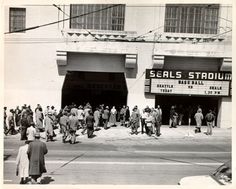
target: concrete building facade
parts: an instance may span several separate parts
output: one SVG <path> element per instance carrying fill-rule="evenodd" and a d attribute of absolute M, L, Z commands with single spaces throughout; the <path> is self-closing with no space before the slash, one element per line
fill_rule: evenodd
<path fill-rule="evenodd" d="M 55 6 L 49 5 L 5 6 L 5 32 L 11 31 L 9 21 L 11 16 L 10 12 L 11 8 L 23 8 L 25 12 L 25 28 L 40 26 L 23 32 L 5 33 L 4 54 L 5 67 L 4 72 L 4 101 L 6 106 L 11 107 L 24 104 L 30 104 L 34 107 L 38 103 L 45 107 L 52 104 L 58 109 L 73 102 L 77 103 L 88 102 L 95 106 L 99 103 L 120 106 L 126 104 L 131 108 L 136 105 L 141 109 L 146 106 L 155 107 L 159 104 L 163 108 L 164 118 L 164 124 L 168 124 L 169 109 L 173 105 L 187 109 L 190 105 L 193 109 L 198 105 L 202 105 L 204 115 L 210 109 L 215 110 L 217 117 L 217 126 L 224 127 L 231 127 L 232 98 L 231 93 L 232 45 L 232 6 L 223 4 L 215 5 L 218 11 L 216 15 L 217 27 L 216 33 L 204 33 L 172 32 L 168 31 L 167 23 L 168 11 L 170 12 L 170 17 L 176 14 L 172 11 L 177 10 L 176 15 L 182 15 L 183 9 L 178 9 L 184 4 L 169 8 L 173 5 L 158 4 L 154 5 L 140 5 L 128 4 L 123 6 L 124 21 L 122 30 L 111 30 L 71 28 L 72 7 L 71 5 L 61 5 Z M 56 23 L 46 26 L 41 25 L 54 22 Z M 185 10 L 191 11 L 189 4 Z M 188 116 L 186 111 L 184 116 L 186 121 Z"/>

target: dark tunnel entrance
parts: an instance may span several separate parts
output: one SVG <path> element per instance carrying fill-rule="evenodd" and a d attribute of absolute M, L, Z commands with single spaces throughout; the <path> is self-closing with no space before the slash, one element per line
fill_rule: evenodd
<path fill-rule="evenodd" d="M 73 102 L 77 105 L 85 105 L 88 101 L 92 106 L 94 108 L 101 104 L 109 105 L 109 107 L 113 106 L 120 107 L 127 104 L 127 87 L 124 73 L 116 73 L 94 72 L 85 72 L 73 71 L 66 74 L 62 90 L 62 107 L 65 107 L 65 105 L 69 105 Z"/>
<path fill-rule="evenodd" d="M 179 115 L 182 111 L 183 117 L 182 124 L 184 125 L 188 125 L 188 118 L 190 114 L 191 116 L 191 125 L 196 125 L 195 121 L 194 116 L 197 110 L 198 104 L 202 108 L 202 112 L 204 116 L 208 113 L 209 109 L 213 110 L 216 114 L 217 116 L 218 112 L 218 108 L 219 100 L 221 98 L 215 97 L 207 97 L 187 96 L 168 96 L 156 95 L 156 97 L 155 106 L 159 105 L 162 107 L 162 111 L 163 115 L 162 120 L 163 124 L 168 125 L 169 123 L 169 118 L 170 110 L 171 106 L 175 106 L 177 112 Z M 203 121 L 203 125 L 206 125 L 205 118 Z"/>

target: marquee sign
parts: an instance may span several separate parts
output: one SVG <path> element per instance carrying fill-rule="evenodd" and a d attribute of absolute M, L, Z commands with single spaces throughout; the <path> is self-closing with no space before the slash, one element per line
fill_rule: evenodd
<path fill-rule="evenodd" d="M 178 71 L 162 70 L 146 69 L 145 91 L 146 93 L 159 94 L 175 94 L 190 95 L 213 96 L 229 96 L 230 94 L 231 77 L 232 77 L 230 72 L 213 72 L 191 71 Z"/>

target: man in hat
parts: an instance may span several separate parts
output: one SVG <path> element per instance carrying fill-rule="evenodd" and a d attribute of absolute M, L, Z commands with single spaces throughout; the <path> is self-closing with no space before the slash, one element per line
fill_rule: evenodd
<path fill-rule="evenodd" d="M 60 118 L 59 122 L 61 130 L 63 135 L 62 138 L 62 142 L 64 143 L 66 138 L 68 134 L 68 127 L 69 119 L 68 114 L 67 112 L 63 112 L 63 114 Z"/>
<path fill-rule="evenodd" d="M 71 136 L 70 144 L 71 142 L 71 144 L 75 144 L 76 140 L 76 131 L 79 124 L 77 117 L 75 114 L 76 113 L 71 113 L 73 114 L 69 117 L 68 124 L 69 128 L 69 132 Z"/>
<path fill-rule="evenodd" d="M 138 108 L 136 105 L 133 109 L 133 111 L 130 118 L 131 126 L 131 134 L 136 134 L 137 136 L 138 132 L 139 125 L 140 119 L 140 115 L 138 109 Z"/>
<path fill-rule="evenodd" d="M 29 176 L 31 177 L 33 185 L 34 184 L 36 184 L 38 179 L 39 178 L 43 175 L 41 174 L 46 172 L 46 171 L 44 155 L 48 152 L 46 144 L 44 142 L 40 141 L 40 133 L 38 132 L 36 133 L 35 134 L 35 140 L 29 144 L 28 150 L 27 152 L 29 160 Z"/>
<path fill-rule="evenodd" d="M 51 111 L 49 112 L 52 112 L 51 118 L 53 119 L 53 128 L 57 125 L 58 121 L 57 123 L 57 111 L 54 106 L 51 106 Z"/>

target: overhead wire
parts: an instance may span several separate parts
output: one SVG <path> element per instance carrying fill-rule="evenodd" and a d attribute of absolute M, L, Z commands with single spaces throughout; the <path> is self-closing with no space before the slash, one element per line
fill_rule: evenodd
<path fill-rule="evenodd" d="M 56 41 L 57 40 L 55 37 L 55 41 L 47 41 L 43 41 L 42 37 L 40 41 L 6 41 L 9 43 L 61 43 L 59 42 L 64 43 L 65 41 L 66 40 Z M 226 34 L 233 31 L 232 30 L 231 28 L 230 30 L 214 35 L 207 37 L 203 38 L 202 37 L 203 41 L 194 42 L 196 43 L 200 43 L 209 42 L 206 40 L 211 40 L 222 35 Z M 113 40 L 113 42 L 136 42 L 143 43 L 141 42 L 146 43 L 162 43 L 160 42 L 164 43 L 164 41 L 159 41 L 159 37 L 160 38 L 159 36 L 157 40 L 149 41 L 141 40 L 143 41 L 129 40 L 119 41 Z M 67 42 L 80 42 L 82 41 L 76 40 L 67 40 Z M 181 42 L 177 42 L 175 43 L 179 43 Z M 162 33 L 163 34 L 158 34 L 160 35 L 164 34 Z M 173 40 L 172 43 L 174 43 Z M 60 39 L 59 37 L 58 39 Z M 38 38 L 37 40 L 39 40 Z M 107 42 L 109 42 L 108 40 Z"/>
<path fill-rule="evenodd" d="M 232 20 L 229 20 L 225 18 L 221 17 L 219 17 L 219 18 L 232 23 Z"/>
<path fill-rule="evenodd" d="M 219 33 L 219 34 L 204 38 L 203 37 L 203 41 L 199 41 L 193 43 L 195 44 L 200 43 L 205 43 L 210 41 L 208 40 L 216 40 L 214 38 L 218 37 L 227 33 L 232 32 L 232 29 L 221 33 Z"/>
<path fill-rule="evenodd" d="M 45 24 L 40 25 L 27 28 L 19 30 L 6 32 L 3 34 L 8 34 L 20 32 L 31 30 L 36 29 L 38 28 L 47 26 L 60 23 L 61 22 L 62 22 L 76 18 L 77 18 L 91 14 L 102 11 L 118 6 L 122 5 L 120 4 L 116 4 L 114 5 L 100 9 L 93 11 L 89 12 L 79 15 L 75 16 L 60 20 L 52 22 Z"/>
<path fill-rule="evenodd" d="M 136 37 L 135 37 L 132 39 L 130 40 L 137 40 L 137 39 L 142 37 L 155 31 L 163 27 L 164 27 L 164 25 L 159 27 L 158 27 L 147 32 Z"/>
<path fill-rule="evenodd" d="M 46 26 L 62 22 L 76 18 L 90 14 L 104 10 L 117 6 L 122 5 L 120 4 L 114 5 L 101 9 L 94 11 L 79 15 L 72 17 L 71 17 L 66 13 L 59 7 L 57 5 L 53 4 L 53 6 L 57 8 L 58 10 L 62 12 L 70 18 L 60 20 L 58 21 L 53 22 L 46 24 L 41 25 L 27 28 L 24 29 L 11 32 L 7 32 L 4 34 L 7 34 L 12 33 L 25 31 L 35 29 L 37 28 Z M 144 38 L 145 36 L 146 35 L 152 33 L 157 30 L 163 27 L 164 27 L 164 25 L 153 29 L 145 33 L 133 38 L 129 40 L 125 40 L 122 42 L 128 42 L 135 41 L 140 38 Z M 210 39 L 227 33 L 232 31 L 232 29 L 227 31 L 223 28 L 225 31 L 225 32 L 209 37 L 206 39 Z M 85 31 L 86 31 L 97 40 L 100 40 L 89 31 L 85 29 Z M 75 41 L 67 41 L 70 42 L 77 42 L 77 40 L 73 40 Z M 154 40 L 154 44 L 155 43 L 157 40 Z M 114 38 L 113 41 L 115 40 Z M 65 41 L 60 41 L 63 42 Z M 161 33 L 160 35 L 162 35 Z M 140 40 L 139 42 L 141 42 Z"/>
<path fill-rule="evenodd" d="M 55 7 L 65 15 L 69 17 L 71 16 L 69 15 L 59 7 L 55 4 L 52 5 Z M 97 40 L 100 40 L 95 36 L 94 36 L 91 32 L 86 29 L 84 29 L 86 32 Z M 79 24 L 76 20 L 75 18 L 75 22 L 79 25 Z"/>
<path fill-rule="evenodd" d="M 21 32 L 29 30 L 37 29 L 37 28 L 46 26 L 55 24 L 69 20 L 83 16 L 84 16 L 95 13 L 95 12 L 99 12 L 104 10 L 109 9 L 116 6 L 120 6 L 122 4 L 118 4 L 103 8 L 104 9 L 101 9 L 86 13 L 72 17 L 71 17 L 66 13 L 59 7 L 57 5 L 53 4 L 53 6 L 57 8 L 59 11 L 64 12 L 62 13 L 66 15 L 70 18 L 60 20 L 58 21 L 53 22 L 46 24 L 41 25 L 27 28 L 23 29 L 10 32 L 6 32 L 3 34 L 7 34 Z M 152 32 L 161 28 L 165 26 L 161 26 L 159 27 L 154 29 L 147 32 L 143 34 L 133 38 L 133 40 L 137 40 L 137 39 L 142 37 L 150 33 L 152 33 Z M 93 34 L 89 31 L 85 29 L 84 30 L 88 32 L 88 33 L 96 39 L 99 40 L 96 36 L 93 36 Z M 233 22 L 229 20 L 222 17 L 218 17 L 220 18 L 230 22 Z"/>

